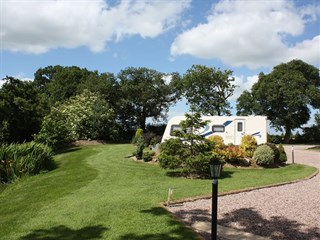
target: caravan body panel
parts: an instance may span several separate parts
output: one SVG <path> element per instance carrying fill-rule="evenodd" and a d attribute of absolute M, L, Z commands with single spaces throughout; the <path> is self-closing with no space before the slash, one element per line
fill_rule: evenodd
<path fill-rule="evenodd" d="M 241 142 L 241 138 L 245 135 L 250 135 L 254 136 L 258 144 L 262 144 L 267 142 L 267 116 L 203 116 L 202 119 L 210 122 L 203 128 L 198 130 L 198 134 L 203 136 L 207 138 L 214 135 L 218 135 L 222 137 L 225 144 L 230 144 L 239 145 Z M 177 116 L 170 119 L 167 125 L 163 136 L 162 141 L 163 142 L 167 139 L 172 138 L 171 132 L 180 128 L 179 125 L 181 121 L 185 120 L 185 116 Z"/>

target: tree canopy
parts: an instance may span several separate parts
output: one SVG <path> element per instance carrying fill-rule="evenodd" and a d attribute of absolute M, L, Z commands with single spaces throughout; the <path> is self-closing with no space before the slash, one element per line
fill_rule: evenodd
<path fill-rule="evenodd" d="M 307 123 L 310 118 L 310 107 L 316 108 L 320 108 L 320 84 L 319 69 L 300 60 L 293 60 L 289 62 L 280 64 L 274 67 L 271 73 L 268 74 L 260 73 L 258 82 L 253 85 L 251 91 L 245 91 L 237 100 L 237 114 L 241 115 L 258 114 L 267 116 L 273 126 L 274 127 L 279 130 L 285 129 L 285 141 L 288 142 L 293 129 L 300 128 L 303 124 Z"/>
<path fill-rule="evenodd" d="M 232 83 L 235 79 L 231 76 L 233 72 L 230 70 L 223 70 L 208 67 L 201 65 L 193 65 L 186 73 L 183 77 L 183 81 L 180 85 L 180 88 L 184 96 L 195 111 L 199 112 L 205 115 L 230 115 L 230 105 L 228 99 L 233 93 L 236 86 Z"/>
<path fill-rule="evenodd" d="M 121 71 L 118 75 L 121 97 L 118 102 L 118 106 L 121 115 L 120 118 L 125 126 L 127 122 L 132 126 L 141 127 L 144 131 L 146 127 L 146 119 L 150 117 L 156 119 L 165 118 L 171 104 L 175 102 L 178 96 L 175 90 L 170 83 L 166 83 L 165 79 L 168 75 L 152 69 L 144 68 L 137 68 L 131 67 Z M 177 78 L 179 74 L 171 74 L 169 78 Z"/>

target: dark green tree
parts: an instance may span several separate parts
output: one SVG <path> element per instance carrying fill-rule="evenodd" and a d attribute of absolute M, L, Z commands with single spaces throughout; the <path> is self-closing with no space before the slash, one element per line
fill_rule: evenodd
<path fill-rule="evenodd" d="M 119 120 L 123 126 L 123 128 L 128 128 L 128 130 L 134 130 L 139 127 L 145 130 L 146 126 L 146 118 L 152 118 L 156 120 L 166 117 L 170 105 L 174 103 L 177 99 L 178 95 L 171 83 L 166 83 L 167 74 L 162 73 L 155 70 L 142 67 L 143 68 L 139 68 L 130 67 L 121 71 L 118 75 L 121 97 L 118 103 L 117 109 L 119 114 Z M 169 78 L 175 79 L 180 76 L 177 74 L 171 74 Z"/>
<path fill-rule="evenodd" d="M 38 89 L 34 87 L 33 82 L 29 81 L 24 81 L 10 77 L 6 77 L 4 80 L 6 81 L 0 89 L 0 141 L 5 142 L 20 142 L 32 140 L 32 135 L 40 130 L 41 121 L 45 113 L 45 106 L 40 97 Z"/>
<path fill-rule="evenodd" d="M 230 115 L 230 105 L 228 99 L 233 93 L 236 86 L 233 84 L 234 78 L 231 76 L 233 72 L 229 70 L 222 71 L 219 69 L 212 68 L 201 65 L 193 65 L 186 73 L 183 77 L 183 80 L 180 85 L 180 89 L 190 105 L 197 111 L 205 115 Z"/>
<path fill-rule="evenodd" d="M 213 156 L 213 142 L 200 135 L 199 134 L 200 129 L 206 126 L 208 122 L 202 120 L 200 113 L 196 112 L 191 114 L 186 114 L 186 119 L 180 123 L 181 130 L 177 130 L 172 133 L 176 138 L 172 138 L 167 140 L 161 144 L 161 151 L 160 155 L 158 159 L 161 167 L 166 168 L 172 169 L 181 168 L 186 172 L 190 174 L 199 174 L 203 176 L 209 176 L 209 164 Z"/>
<path fill-rule="evenodd" d="M 58 102 L 63 102 L 71 97 L 81 93 L 86 90 L 88 90 L 93 93 L 98 93 L 102 95 L 109 103 L 113 105 L 116 101 L 118 91 L 117 90 L 118 85 L 116 79 L 114 75 L 110 73 L 100 73 L 97 71 L 90 71 L 85 68 L 80 68 L 76 66 L 64 67 L 58 65 L 56 66 L 50 66 L 43 68 L 38 69 L 35 74 L 35 78 L 34 82 L 37 88 L 40 89 L 44 96 L 44 98 L 47 98 L 51 106 Z"/>
<path fill-rule="evenodd" d="M 320 84 L 319 69 L 300 60 L 293 60 L 289 62 L 280 64 L 274 67 L 271 73 L 267 74 L 260 73 L 258 82 L 253 85 L 251 92 L 246 91 L 237 99 L 237 114 L 240 115 L 254 114 L 261 115 L 267 115 L 273 127 L 279 130 L 285 129 L 285 142 L 288 142 L 290 138 L 292 130 L 299 128 L 310 119 L 310 106 L 314 108 L 320 108 Z"/>

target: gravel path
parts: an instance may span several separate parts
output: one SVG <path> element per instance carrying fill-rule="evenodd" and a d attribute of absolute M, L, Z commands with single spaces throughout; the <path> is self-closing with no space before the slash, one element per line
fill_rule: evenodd
<path fill-rule="evenodd" d="M 257 190 L 219 197 L 218 208 L 218 224 L 223 226 L 232 228 L 262 236 L 269 237 L 273 239 L 304 240 L 313 240 L 320 239 L 320 173 L 318 175 L 308 180 L 297 183 Z M 187 202 L 171 206 L 169 210 L 179 218 L 191 225 L 199 221 L 205 221 L 209 222 L 211 218 L 211 199 L 201 199 L 191 202 Z M 320 169 L 320 152 L 305 150 L 308 146 L 294 146 L 294 159 L 296 163 L 302 163 L 314 166 Z M 289 164 L 292 160 L 291 156 L 291 146 L 287 146 L 286 148 Z M 199 232 L 205 239 L 209 239 L 208 234 Z"/>

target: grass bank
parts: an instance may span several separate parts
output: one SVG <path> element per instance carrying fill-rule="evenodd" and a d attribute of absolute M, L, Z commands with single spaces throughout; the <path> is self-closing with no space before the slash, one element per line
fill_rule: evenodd
<path fill-rule="evenodd" d="M 124 157 L 135 149 L 130 145 L 100 145 L 78 148 L 59 155 L 55 158 L 59 166 L 54 171 L 24 179 L 6 188 L 0 195 L 0 236 L 4 239 L 38 240 L 43 239 L 51 240 L 56 239 L 105 239 L 126 240 L 195 239 L 195 234 L 176 221 L 159 206 L 159 202 L 166 200 L 168 188 L 174 188 L 173 199 L 178 199 L 209 194 L 211 190 L 211 181 L 198 179 L 193 180 L 173 177 L 167 171 L 160 169 L 157 165 L 135 162 Z M 226 169 L 219 184 L 220 192 L 270 184 L 306 177 L 316 170 L 313 168 L 300 165 L 291 165 L 285 168 L 248 170 L 238 169 Z"/>

